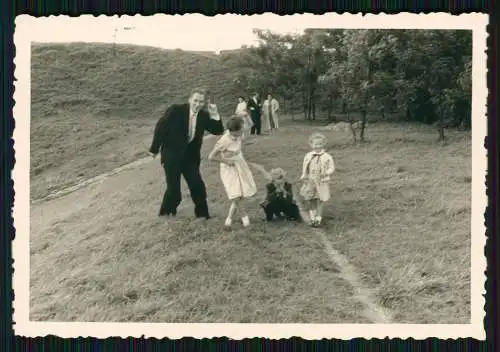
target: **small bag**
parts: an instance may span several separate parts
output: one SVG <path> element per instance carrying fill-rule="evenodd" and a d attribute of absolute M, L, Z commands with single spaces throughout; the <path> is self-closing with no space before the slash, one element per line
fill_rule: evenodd
<path fill-rule="evenodd" d="M 312 181 L 308 180 L 302 186 L 299 193 L 304 199 L 308 200 L 314 198 L 315 194 L 316 194 L 316 190 Z"/>

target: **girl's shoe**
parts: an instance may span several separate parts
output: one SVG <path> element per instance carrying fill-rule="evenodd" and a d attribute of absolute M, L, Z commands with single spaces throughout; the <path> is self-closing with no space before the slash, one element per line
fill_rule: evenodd
<path fill-rule="evenodd" d="M 230 218 L 226 218 L 224 225 L 224 229 L 226 230 L 230 230 L 231 229 L 232 221 Z"/>
<path fill-rule="evenodd" d="M 248 216 L 244 216 L 243 218 L 242 216 L 242 222 L 244 227 L 248 227 L 250 224 Z"/>
<path fill-rule="evenodd" d="M 317 217 L 316 219 L 317 227 L 321 226 L 322 224 L 322 219 L 321 217 Z"/>
<path fill-rule="evenodd" d="M 320 227 L 321 223 L 319 220 L 315 219 L 314 219 L 312 220 L 311 221 L 311 226 L 316 228 L 319 227 Z"/>

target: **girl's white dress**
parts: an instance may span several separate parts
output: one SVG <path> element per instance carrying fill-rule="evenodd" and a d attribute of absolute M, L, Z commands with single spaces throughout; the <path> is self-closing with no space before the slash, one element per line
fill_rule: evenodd
<path fill-rule="evenodd" d="M 310 181 L 305 183 L 300 192 L 306 201 L 307 200 L 318 199 L 324 202 L 329 200 L 331 196 L 330 193 L 329 181 L 331 176 L 335 170 L 334 162 L 332 156 L 324 151 L 318 153 L 313 151 L 306 154 L 304 158 L 301 179 L 307 178 Z"/>
<path fill-rule="evenodd" d="M 229 199 L 233 199 L 243 197 L 247 198 L 256 194 L 257 188 L 250 168 L 243 156 L 241 149 L 242 141 L 242 137 L 233 138 L 227 130 L 217 142 L 214 148 L 214 151 L 220 151 L 222 157 L 234 161 L 234 165 L 229 165 L 225 163 L 220 163 L 220 174 L 223 185 Z"/>

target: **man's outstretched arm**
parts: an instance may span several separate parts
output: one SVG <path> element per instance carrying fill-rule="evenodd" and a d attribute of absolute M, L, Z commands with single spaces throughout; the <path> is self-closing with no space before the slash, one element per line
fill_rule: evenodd
<path fill-rule="evenodd" d="M 219 114 L 217 108 L 215 104 L 209 104 L 208 109 L 209 117 L 206 124 L 206 130 L 210 133 L 214 135 L 219 135 L 223 134 L 224 130 L 224 126 L 223 125 Z"/>

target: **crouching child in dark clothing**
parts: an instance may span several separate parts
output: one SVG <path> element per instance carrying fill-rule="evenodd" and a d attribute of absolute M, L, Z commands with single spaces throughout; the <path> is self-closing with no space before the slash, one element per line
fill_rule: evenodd
<path fill-rule="evenodd" d="M 260 205 L 263 209 L 265 213 L 267 221 L 272 221 L 274 217 L 278 218 L 285 216 L 287 220 L 296 221 L 301 221 L 300 211 L 294 200 L 292 186 L 293 185 L 286 180 L 284 170 L 280 168 L 274 168 L 269 173 L 269 177 L 272 181 L 266 185 L 266 198 Z"/>

